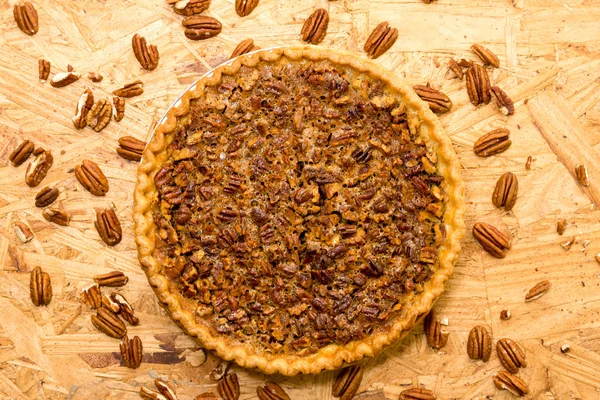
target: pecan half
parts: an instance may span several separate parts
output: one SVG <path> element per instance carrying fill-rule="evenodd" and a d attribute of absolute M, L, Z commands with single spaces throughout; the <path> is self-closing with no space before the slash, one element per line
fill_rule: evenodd
<path fill-rule="evenodd" d="M 144 388 L 146 387 L 141 387 L 140 390 L 139 394 L 142 399 L 147 400 L 176 400 L 176 398 L 170 399 L 160 393 L 150 389 Z"/>
<path fill-rule="evenodd" d="M 168 400 L 177 400 L 176 392 L 174 388 L 166 382 L 160 378 L 156 378 L 154 382 L 156 387 L 163 396 Z"/>
<path fill-rule="evenodd" d="M 473 230 L 473 235 L 485 251 L 496 258 L 505 258 L 507 250 L 511 249 L 510 238 L 488 223 L 482 222 L 474 223 Z"/>
<path fill-rule="evenodd" d="M 528 291 L 525 297 L 525 301 L 527 302 L 532 301 L 538 299 L 542 296 L 551 288 L 551 283 L 547 280 L 545 280 L 538 283 Z"/>
<path fill-rule="evenodd" d="M 44 59 L 40 59 L 38 63 L 39 77 L 40 82 L 46 82 L 49 76 L 51 68 L 51 66 L 50 62 Z"/>
<path fill-rule="evenodd" d="M 155 69 L 158 65 L 159 57 L 158 48 L 154 45 L 148 45 L 145 38 L 136 33 L 132 39 L 132 46 L 134 54 L 136 58 L 144 70 L 145 69 L 151 71 Z"/>
<path fill-rule="evenodd" d="M 172 0 L 174 13 L 185 16 L 190 16 L 200 14 L 209 8 L 211 0 Z"/>
<path fill-rule="evenodd" d="M 400 394 L 399 400 L 436 400 L 437 398 L 435 394 L 430 390 L 423 388 L 412 388 L 402 391 Z"/>
<path fill-rule="evenodd" d="M 94 97 L 92 92 L 90 89 L 86 89 L 82 95 L 81 95 L 76 107 L 76 111 L 74 116 L 72 118 L 73 123 L 76 129 L 83 129 L 87 124 L 86 118 L 89 112 L 94 105 Z"/>
<path fill-rule="evenodd" d="M 240 395 L 240 388 L 237 375 L 234 373 L 225 375 L 217 384 L 217 389 L 219 394 L 223 400 L 238 400 Z"/>
<path fill-rule="evenodd" d="M 509 172 L 502 175 L 497 182 L 493 193 L 492 200 L 493 204 L 498 208 L 504 207 L 507 212 L 512 209 L 516 203 L 518 191 L 518 181 L 515 175 Z"/>
<path fill-rule="evenodd" d="M 93 72 L 89 72 L 87 76 L 91 81 L 97 83 L 102 81 L 103 80 L 103 76 L 99 73 Z"/>
<path fill-rule="evenodd" d="M 482 65 L 474 64 L 466 71 L 466 82 L 467 90 L 471 103 L 476 106 L 483 103 L 487 104 L 491 101 L 490 90 L 490 81 L 486 70 Z"/>
<path fill-rule="evenodd" d="M 362 380 L 364 371 L 362 365 L 353 365 L 343 369 L 337 376 L 333 384 L 332 393 L 334 397 L 338 397 L 342 400 L 348 400 L 352 399 L 358 390 Z"/>
<path fill-rule="evenodd" d="M 118 142 L 120 147 L 116 149 L 117 154 L 125 159 L 133 161 L 141 161 L 142 155 L 147 143 L 130 136 L 125 136 L 123 137 L 119 138 Z"/>
<path fill-rule="evenodd" d="M 14 5 L 13 10 L 13 15 L 19 29 L 25 33 L 31 36 L 37 33 L 39 28 L 38 21 L 38 15 L 36 10 L 33 5 L 29 2 L 22 2 Z"/>
<path fill-rule="evenodd" d="M 61 209 L 53 208 L 47 208 L 43 210 L 42 215 L 47 221 L 63 226 L 68 226 L 71 216 L 67 211 Z"/>
<path fill-rule="evenodd" d="M 474 150 L 475 154 L 481 157 L 487 157 L 501 153 L 507 150 L 511 146 L 512 142 L 509 138 L 510 132 L 508 129 L 502 128 L 498 128 L 480 137 L 474 144 Z"/>
<path fill-rule="evenodd" d="M 580 164 L 575 167 L 575 172 L 578 182 L 583 186 L 589 186 L 589 181 L 587 168 L 584 164 Z"/>
<path fill-rule="evenodd" d="M 64 72 L 56 74 L 53 77 L 50 81 L 51 86 L 58 88 L 64 87 L 69 85 L 75 82 L 80 79 L 80 74 L 76 72 L 70 71 L 68 72 Z"/>
<path fill-rule="evenodd" d="M 398 37 L 398 29 L 390 27 L 388 22 L 384 21 L 379 24 L 372 32 L 368 38 L 364 46 L 364 49 L 367 53 L 369 57 L 374 59 L 379 57 L 392 47 Z"/>
<path fill-rule="evenodd" d="M 301 30 L 302 40 L 309 43 L 313 44 L 317 44 L 321 42 L 324 38 L 326 34 L 329 21 L 329 15 L 327 11 L 323 8 L 319 8 L 312 13 L 305 21 Z"/>
<path fill-rule="evenodd" d="M 485 65 L 491 65 L 498 69 L 500 65 L 498 57 L 488 49 L 478 44 L 472 44 L 471 49 L 481 60 Z"/>
<path fill-rule="evenodd" d="M 235 9 L 237 14 L 242 17 L 248 16 L 257 6 L 259 2 L 259 0 L 235 0 Z"/>
<path fill-rule="evenodd" d="M 291 400 L 290 396 L 276 383 L 271 381 L 266 381 L 264 387 L 257 387 L 257 395 L 260 400 Z"/>
<path fill-rule="evenodd" d="M 28 186 L 33 187 L 39 185 L 46 176 L 49 170 L 53 164 L 53 157 L 50 151 L 43 151 L 28 165 L 25 176 L 25 181 Z"/>
<path fill-rule="evenodd" d="M 498 340 L 496 348 L 498 357 L 500 359 L 501 363 L 509 372 L 514 373 L 518 373 L 518 368 L 527 366 L 525 354 L 519 345 L 511 339 L 505 338 Z"/>
<path fill-rule="evenodd" d="M 126 84 L 121 88 L 114 90 L 113 93 L 116 96 L 125 98 L 129 98 L 137 96 L 143 94 L 143 82 L 137 79 L 136 81 Z"/>
<path fill-rule="evenodd" d="M 184 33 L 186 37 L 192 40 L 202 40 L 211 38 L 218 35 L 222 29 L 221 23 L 216 18 L 200 15 L 202 16 L 193 16 L 185 18 L 182 22 L 182 24 L 185 28 Z"/>
<path fill-rule="evenodd" d="M 114 119 L 118 122 L 122 120 L 124 116 L 125 108 L 125 101 L 124 99 L 117 96 L 113 96 L 113 108 L 112 112 Z"/>
<path fill-rule="evenodd" d="M 24 222 L 20 221 L 16 221 L 14 224 L 15 233 L 21 242 L 26 243 L 30 241 L 34 238 L 34 235 L 30 228 Z"/>
<path fill-rule="evenodd" d="M 494 376 L 493 380 L 496 387 L 501 390 L 506 390 L 514 395 L 519 397 L 523 396 L 529 392 L 529 388 L 525 382 L 516 376 L 506 371 L 501 371 L 496 375 Z"/>
<path fill-rule="evenodd" d="M 141 339 L 137 336 L 135 336 L 130 340 L 126 334 L 121 340 L 119 346 L 122 360 L 125 366 L 129 368 L 135 369 L 139 367 L 142 361 L 143 347 Z"/>
<path fill-rule="evenodd" d="M 52 290 L 51 281 L 50 277 L 48 273 L 42 271 L 41 267 L 37 266 L 31 271 L 30 278 L 30 297 L 34 305 L 37 306 L 48 305 L 52 298 Z"/>
<path fill-rule="evenodd" d="M 112 108 L 110 103 L 105 99 L 100 99 L 95 103 L 89 111 L 86 116 L 86 122 L 94 131 L 99 132 L 103 129 L 109 124 L 112 114 Z"/>
<path fill-rule="evenodd" d="M 100 289 L 98 283 L 93 283 L 81 289 L 80 297 L 84 304 L 85 304 L 91 309 L 95 309 L 99 308 L 102 304 L 102 297 Z"/>
<path fill-rule="evenodd" d="M 566 229 L 567 222 L 566 219 L 562 218 L 557 221 L 557 232 L 559 235 L 563 235 Z"/>
<path fill-rule="evenodd" d="M 451 100 L 446 95 L 439 91 L 429 86 L 429 83 L 427 86 L 419 85 L 414 86 L 413 88 L 418 96 L 424 101 L 427 102 L 431 110 L 435 113 L 445 113 L 451 110 L 452 104 Z"/>
<path fill-rule="evenodd" d="M 92 194 L 98 196 L 103 196 L 109 191 L 109 184 L 107 179 L 97 164 L 89 160 L 83 160 L 81 165 L 75 166 L 75 176 L 82 186 Z"/>
<path fill-rule="evenodd" d="M 467 344 L 467 353 L 471 359 L 480 359 L 486 362 L 489 360 L 491 353 L 492 345 L 492 341 L 491 336 L 487 330 L 484 326 L 476 326 L 470 331 Z"/>
<path fill-rule="evenodd" d="M 118 293 L 114 292 L 110 296 L 112 300 L 118 304 L 120 308 L 119 315 L 124 319 L 131 325 L 138 325 L 139 321 L 132 307 L 129 302 L 125 299 L 123 295 Z"/>
<path fill-rule="evenodd" d="M 209 378 L 214 381 L 218 381 L 220 380 L 226 375 L 229 370 L 231 366 L 231 362 L 229 361 L 223 361 L 222 359 L 209 374 Z"/>
<path fill-rule="evenodd" d="M 111 296 L 107 294 L 102 294 L 101 302 L 103 307 L 104 307 L 116 314 L 118 314 L 119 313 L 121 308 L 119 304 L 111 298 Z"/>
<path fill-rule="evenodd" d="M 246 39 L 239 43 L 234 50 L 230 57 L 230 59 L 234 58 L 247 53 L 260 49 L 260 47 L 256 46 L 255 45 L 253 39 Z"/>
<path fill-rule="evenodd" d="M 491 86 L 490 93 L 494 95 L 496 99 L 496 103 L 501 112 L 506 116 L 513 115 L 515 111 L 513 102 L 510 98 L 502 89 L 497 86 Z"/>
<path fill-rule="evenodd" d="M 94 224 L 102 240 L 109 246 L 113 246 L 119 243 L 122 239 L 122 231 L 120 223 L 113 209 L 108 208 L 96 212 L 96 220 Z"/>
<path fill-rule="evenodd" d="M 424 329 L 428 343 L 432 348 L 437 349 L 443 348 L 447 343 L 449 334 L 442 331 L 441 324 L 436 318 L 435 311 L 432 309 L 429 313 L 424 320 Z"/>
<path fill-rule="evenodd" d="M 9 155 L 9 160 L 14 167 L 17 167 L 23 164 L 30 156 L 33 152 L 35 147 L 33 143 L 29 140 L 25 140 Z"/>
<path fill-rule="evenodd" d="M 35 203 L 36 207 L 44 208 L 55 202 L 59 195 L 59 190 L 56 188 L 45 187 L 36 195 L 35 199 Z"/>
<path fill-rule="evenodd" d="M 128 278 L 123 272 L 119 271 L 111 271 L 111 272 L 104 274 L 94 276 L 94 280 L 97 284 L 101 286 L 116 287 L 120 287 L 126 285 L 128 282 Z"/>
<path fill-rule="evenodd" d="M 127 329 L 124 322 L 115 314 L 111 311 L 103 307 L 100 307 L 97 312 L 97 315 L 92 315 L 91 318 L 92 324 L 99 330 L 105 334 L 110 337 L 117 338 L 121 338 L 126 335 Z"/>
<path fill-rule="evenodd" d="M 221 399 L 214 394 L 210 392 L 204 392 L 206 393 L 202 393 L 195 397 L 194 400 L 219 400 Z"/>
<path fill-rule="evenodd" d="M 448 66 L 449 68 L 456 76 L 457 77 L 462 80 L 464 76 L 464 73 L 461 67 L 454 59 L 450 59 L 448 62 Z"/>

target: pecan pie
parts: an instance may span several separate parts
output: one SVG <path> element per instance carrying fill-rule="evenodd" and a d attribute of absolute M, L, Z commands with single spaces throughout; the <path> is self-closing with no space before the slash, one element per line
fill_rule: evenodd
<path fill-rule="evenodd" d="M 371 356 L 405 335 L 430 309 L 451 274 L 463 234 L 463 187 L 456 157 L 439 122 L 412 89 L 375 64 L 349 54 L 307 46 L 266 50 L 237 57 L 200 79 L 177 100 L 159 124 L 139 166 L 134 209 L 135 232 L 140 261 L 152 286 L 174 320 L 220 357 L 272 374 L 315 373 Z"/>

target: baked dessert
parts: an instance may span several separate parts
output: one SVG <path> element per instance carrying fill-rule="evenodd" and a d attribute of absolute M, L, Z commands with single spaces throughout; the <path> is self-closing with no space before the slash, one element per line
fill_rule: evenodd
<path fill-rule="evenodd" d="M 409 87 L 375 64 L 346 53 L 308 46 L 265 50 L 239 56 L 200 79 L 176 101 L 159 124 L 139 166 L 134 209 L 135 233 L 140 262 L 155 292 L 172 317 L 183 329 L 220 357 L 273 374 L 315 373 L 372 356 L 407 333 L 431 308 L 451 274 L 463 234 L 463 188 L 456 156 L 437 118 Z"/>

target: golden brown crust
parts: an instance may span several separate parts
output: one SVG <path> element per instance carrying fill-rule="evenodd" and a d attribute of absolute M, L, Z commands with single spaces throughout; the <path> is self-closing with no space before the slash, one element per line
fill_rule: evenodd
<path fill-rule="evenodd" d="M 205 348 L 215 351 L 221 358 L 234 361 L 243 367 L 257 368 L 268 374 L 277 373 L 290 376 L 300 373 L 317 373 L 325 369 L 334 369 L 380 352 L 384 346 L 394 343 L 407 334 L 421 317 L 426 315 L 443 291 L 445 283 L 451 275 L 454 263 L 460 252 L 460 243 L 465 231 L 463 219 L 464 211 L 463 182 L 460 176 L 458 160 L 440 123 L 427 106 L 410 87 L 404 84 L 390 72 L 369 61 L 361 59 L 349 53 L 307 46 L 299 46 L 264 50 L 241 56 L 218 67 L 192 85 L 171 107 L 156 127 L 153 138 L 144 152 L 142 162 L 138 169 L 138 179 L 134 195 L 134 211 L 135 235 L 140 262 L 156 294 L 174 320 L 191 335 L 196 337 Z M 420 133 L 430 148 L 437 149 L 438 160 L 437 164 L 438 174 L 445 178 L 445 191 L 448 197 L 443 218 L 447 234 L 446 240 L 438 249 L 440 268 L 425 285 L 425 290 L 414 297 L 402 318 L 396 320 L 387 332 L 373 335 L 344 345 L 330 344 L 319 349 L 317 353 L 308 356 L 288 355 L 258 354 L 250 348 L 235 344 L 226 337 L 214 337 L 207 326 L 196 323 L 193 314 L 181 305 L 183 297 L 178 293 L 171 293 L 169 279 L 160 274 L 161 265 L 153 255 L 155 228 L 151 211 L 156 192 L 153 177 L 166 158 L 166 148 L 172 140 L 168 135 L 176 131 L 178 121 L 187 117 L 191 100 L 203 96 L 205 86 L 219 83 L 223 74 L 228 75 L 236 73 L 243 65 L 251 67 L 262 61 L 276 61 L 283 57 L 292 60 L 306 59 L 315 60 L 324 59 L 362 71 L 382 80 L 401 97 L 407 107 L 407 113 L 420 121 Z"/>

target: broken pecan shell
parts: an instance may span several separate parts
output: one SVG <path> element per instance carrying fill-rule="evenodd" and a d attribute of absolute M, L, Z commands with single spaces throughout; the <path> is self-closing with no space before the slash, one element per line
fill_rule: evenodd
<path fill-rule="evenodd" d="M 142 361 L 143 347 L 141 339 L 137 336 L 135 336 L 130 340 L 126 334 L 121 340 L 119 346 L 122 360 L 125 366 L 129 368 L 135 369 L 139 367 Z"/>
<path fill-rule="evenodd" d="M 480 244 L 484 250 L 494 257 L 497 258 L 505 258 L 507 250 L 511 249 L 510 238 L 488 223 L 482 222 L 474 223 L 473 230 L 473 235 Z"/>
<path fill-rule="evenodd" d="M 119 138 L 118 142 L 120 147 L 116 149 L 117 154 L 125 159 L 133 161 L 140 161 L 142 157 L 142 154 L 146 146 L 146 143 L 133 137 L 129 136 L 125 136 L 120 138 Z"/>
<path fill-rule="evenodd" d="M 212 17 L 200 15 L 201 16 L 193 16 L 185 18 L 182 22 L 182 24 L 185 28 L 184 33 L 186 37 L 192 40 L 204 40 L 218 35 L 222 29 L 221 23 L 216 19 Z"/>
<path fill-rule="evenodd" d="M 69 72 L 64 72 L 56 74 L 53 77 L 50 81 L 51 86 L 57 88 L 61 88 L 69 85 L 75 82 L 80 79 L 80 74 L 72 71 L 67 71 Z"/>
<path fill-rule="evenodd" d="M 33 143 L 29 140 L 25 140 L 9 155 L 9 160 L 14 167 L 17 167 L 24 163 L 30 156 L 33 152 L 35 147 Z"/>
<path fill-rule="evenodd" d="M 47 221 L 63 226 L 68 226 L 71 216 L 67 211 L 61 209 L 53 208 L 47 208 L 43 210 L 42 215 Z"/>
<path fill-rule="evenodd" d="M 96 220 L 94 224 L 102 240 L 109 246 L 113 246 L 119 243 L 122 239 L 122 231 L 120 223 L 113 209 L 108 208 L 96 212 Z"/>
<path fill-rule="evenodd" d="M 29 2 L 22 2 L 14 5 L 13 10 L 13 15 L 19 29 L 28 35 L 33 35 L 37 33 L 39 28 L 38 21 L 38 15 L 36 10 L 33 5 Z"/>
<path fill-rule="evenodd" d="M 476 106 L 483 103 L 487 104 L 491 101 L 490 90 L 490 81 L 486 70 L 482 65 L 474 64 L 466 71 L 466 82 L 467 90 L 471 103 Z"/>
<path fill-rule="evenodd" d="M 519 368 L 527 366 L 526 358 L 525 354 L 519 345 L 514 341 L 507 338 L 498 340 L 496 347 L 498 357 L 502 365 L 511 373 L 517 373 Z"/>
<path fill-rule="evenodd" d="M 159 59 L 159 55 L 157 47 L 154 45 L 148 45 L 145 38 L 136 33 L 132 39 L 132 46 L 134 54 L 136 58 L 144 70 L 145 69 L 151 71 L 155 69 L 158 65 Z"/>
<path fill-rule="evenodd" d="M 427 102 L 432 112 L 437 113 L 445 113 L 451 110 L 452 104 L 451 100 L 443 93 L 429 86 L 417 85 L 413 87 L 413 88 L 418 96 L 424 101 Z"/>
<path fill-rule="evenodd" d="M 429 313 L 424 320 L 424 329 L 428 343 L 432 348 L 437 349 L 443 348 L 447 343 L 449 334 L 442 331 L 442 326 L 440 322 L 436 319 L 436 312 L 432 309 Z"/>
<path fill-rule="evenodd" d="M 502 89 L 497 86 L 492 86 L 489 92 L 494 95 L 496 99 L 496 103 L 498 107 L 503 114 L 507 116 L 514 114 L 515 110 L 513 102 L 510 98 Z"/>
<path fill-rule="evenodd" d="M 329 15 L 327 11 L 323 8 L 319 8 L 312 13 L 305 21 L 301 30 L 302 40 L 309 43 L 313 44 L 317 44 L 321 42 L 324 38 L 326 34 L 329 21 Z"/>
<path fill-rule="evenodd" d="M 59 195 L 59 190 L 56 188 L 45 187 L 36 195 L 35 199 L 35 203 L 36 207 L 44 208 L 55 202 Z"/>
<path fill-rule="evenodd" d="M 87 115 L 94 105 L 94 97 L 92 92 L 90 89 L 86 89 L 82 95 L 81 95 L 76 107 L 76 111 L 74 116 L 72 118 L 73 123 L 76 129 L 83 129 L 87 124 Z"/>
<path fill-rule="evenodd" d="M 120 88 L 113 91 L 114 95 L 119 97 L 128 98 L 134 97 L 143 94 L 143 82 L 139 80 L 135 81 L 127 84 Z"/>
<path fill-rule="evenodd" d="M 111 119 L 112 113 L 112 108 L 110 103 L 105 99 L 101 99 L 96 102 L 88 112 L 86 116 L 86 121 L 87 125 L 95 131 L 99 132 L 106 127 L 109 123 Z"/>
<path fill-rule="evenodd" d="M 498 57 L 488 49 L 478 44 L 472 44 L 471 49 L 482 61 L 486 65 L 491 65 L 498 69 L 500 65 Z"/>
<path fill-rule="evenodd" d="M 368 38 L 364 46 L 364 49 L 367 53 L 369 57 L 374 59 L 379 57 L 392 47 L 398 37 L 398 29 L 390 27 L 388 21 L 383 21 L 373 31 Z"/>
<path fill-rule="evenodd" d="M 49 170 L 53 164 L 53 157 L 50 151 L 43 151 L 28 165 L 25 176 L 25 181 L 28 186 L 33 187 L 39 185 L 46 176 Z"/>
<path fill-rule="evenodd" d="M 259 47 L 254 45 L 254 43 L 253 39 L 246 39 L 239 43 L 234 50 L 230 57 L 230 59 L 231 59 L 258 49 L 259 49 Z"/>
<path fill-rule="evenodd" d="M 480 137 L 474 144 L 474 150 L 475 154 L 481 157 L 487 157 L 501 153 L 505 151 L 510 147 L 512 143 L 509 139 L 510 131 L 504 128 L 498 128 Z"/>
<path fill-rule="evenodd" d="M 340 397 L 340 400 L 348 400 L 352 399 L 358 390 L 362 380 L 364 371 L 362 365 L 353 365 L 343 369 L 337 376 L 333 384 L 332 393 L 334 397 Z"/>
<path fill-rule="evenodd" d="M 41 267 L 37 266 L 31 271 L 30 280 L 30 297 L 34 305 L 37 306 L 48 305 L 52 298 L 52 290 L 51 281 L 50 277 L 48 273 L 42 271 Z"/>
<path fill-rule="evenodd" d="M 235 3 L 235 9 L 237 14 L 242 17 L 248 16 L 257 6 L 259 2 L 259 0 L 236 0 Z"/>
<path fill-rule="evenodd" d="M 493 193 L 492 200 L 493 204 L 498 208 L 504 207 L 505 211 L 510 211 L 516 203 L 518 191 L 518 181 L 515 175 L 509 172 L 506 172 L 501 176 L 497 182 Z"/>
<path fill-rule="evenodd" d="M 435 394 L 430 390 L 423 388 L 412 388 L 402 391 L 400 394 L 399 400 L 436 400 L 437 398 Z"/>
<path fill-rule="evenodd" d="M 526 383 L 522 380 L 509 372 L 505 371 L 501 371 L 496 375 L 495 375 L 493 380 L 496 387 L 501 390 L 506 390 L 513 394 L 513 395 L 521 397 L 530 392 Z"/>
<path fill-rule="evenodd" d="M 39 77 L 40 82 L 46 82 L 49 76 L 51 68 L 51 66 L 50 62 L 44 59 L 40 59 L 38 63 Z"/>
<path fill-rule="evenodd" d="M 240 388 L 237 375 L 234 373 L 225 375 L 217 384 L 217 389 L 219 394 L 223 400 L 238 400 L 240 395 Z"/>
<path fill-rule="evenodd" d="M 486 362 L 489 360 L 491 353 L 492 345 L 492 341 L 491 336 L 488 331 L 484 326 L 476 326 L 470 331 L 467 344 L 467 350 L 468 354 L 471 359 L 480 359 Z"/>
<path fill-rule="evenodd" d="M 98 196 L 103 196 L 109 191 L 109 184 L 107 179 L 97 164 L 89 160 L 83 160 L 81 165 L 75 166 L 75 176 L 82 186 L 92 194 Z"/>

